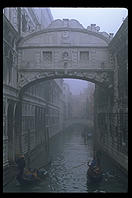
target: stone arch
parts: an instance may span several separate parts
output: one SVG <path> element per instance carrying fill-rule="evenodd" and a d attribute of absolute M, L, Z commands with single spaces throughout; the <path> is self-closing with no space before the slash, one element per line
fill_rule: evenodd
<path fill-rule="evenodd" d="M 40 72 L 34 73 L 32 76 L 31 74 L 29 77 L 27 73 L 21 73 L 21 79 L 19 82 L 19 94 L 21 95 L 26 88 L 31 86 L 35 83 L 40 82 L 44 80 L 50 80 L 60 78 L 66 78 L 79 79 L 89 81 L 93 83 L 97 84 L 105 88 L 112 88 L 113 80 L 113 72 L 111 71 L 107 72 L 109 71 L 104 72 L 106 71 L 101 72 L 95 71 L 89 71 L 66 70 L 62 71 L 64 70 L 55 71 L 57 70 L 53 70 L 51 71 L 44 72 L 38 73 Z"/>

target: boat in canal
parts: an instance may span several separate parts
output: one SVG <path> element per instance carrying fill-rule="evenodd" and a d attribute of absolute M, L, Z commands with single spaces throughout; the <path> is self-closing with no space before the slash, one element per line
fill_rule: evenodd
<path fill-rule="evenodd" d="M 89 169 L 88 167 L 87 176 L 91 182 L 96 183 L 100 182 L 102 179 L 103 175 L 102 171 L 100 167 L 96 166 L 91 167 L 91 164 L 90 166 L 88 162 Z"/>
<path fill-rule="evenodd" d="M 89 131 L 87 135 L 89 139 L 90 138 L 92 137 L 92 133 L 90 132 Z"/>
<path fill-rule="evenodd" d="M 16 179 L 19 183 L 21 185 L 27 185 L 36 184 L 40 181 L 38 179 L 34 178 L 32 178 L 22 177 L 18 175 L 16 178 Z"/>
<path fill-rule="evenodd" d="M 87 174 L 88 178 L 89 176 L 90 181 L 96 183 L 101 181 L 102 179 L 102 173 L 96 173 L 92 170 L 89 168 Z"/>
<path fill-rule="evenodd" d="M 29 171 L 27 175 L 27 173 L 22 176 L 18 174 L 16 178 L 16 179 L 19 183 L 21 185 L 27 185 L 36 184 L 42 181 L 42 178 L 43 180 L 46 175 L 47 175 L 47 171 L 45 169 L 39 170 L 36 169 L 36 175 L 35 175 L 32 173 L 29 174 Z"/>

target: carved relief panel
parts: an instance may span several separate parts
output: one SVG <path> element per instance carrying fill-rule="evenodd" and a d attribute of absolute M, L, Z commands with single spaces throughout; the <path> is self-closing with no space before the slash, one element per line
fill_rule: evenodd
<path fill-rule="evenodd" d="M 35 56 L 36 60 L 36 65 L 39 66 L 40 66 L 41 62 L 41 52 L 39 51 L 40 52 L 36 52 Z"/>
<path fill-rule="evenodd" d="M 70 32 L 68 30 L 64 30 L 63 32 L 62 30 L 61 39 L 61 43 L 65 44 L 69 44 L 71 41 L 70 36 Z"/>
<path fill-rule="evenodd" d="M 54 63 L 54 67 L 57 68 L 71 67 L 71 49 L 69 48 L 62 48 L 58 49 L 54 49 L 54 57 L 53 55 Z"/>
<path fill-rule="evenodd" d="M 90 54 L 91 52 L 91 58 L 90 56 L 91 60 L 91 64 L 93 68 L 94 67 L 96 66 L 96 60 L 97 62 L 96 57 L 96 49 L 91 49 Z"/>
<path fill-rule="evenodd" d="M 61 58 L 60 56 L 61 56 L 60 50 L 54 50 L 54 64 L 57 64 Z"/>
<path fill-rule="evenodd" d="M 78 51 L 76 50 L 72 50 L 71 54 L 72 52 L 72 64 L 73 68 L 75 65 L 77 68 L 78 64 Z"/>

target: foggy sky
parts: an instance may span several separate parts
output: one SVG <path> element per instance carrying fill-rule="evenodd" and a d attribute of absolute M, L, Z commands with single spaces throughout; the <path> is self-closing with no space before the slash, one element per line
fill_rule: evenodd
<path fill-rule="evenodd" d="M 88 83 L 93 85 L 94 84 L 84 80 L 70 79 L 64 79 L 64 82 L 68 84 L 73 95 L 79 95 L 82 90 L 88 86 Z"/>
<path fill-rule="evenodd" d="M 95 24 L 98 26 L 100 26 L 100 32 L 102 32 L 104 31 L 108 33 L 113 33 L 115 34 L 117 32 L 123 21 L 123 18 L 126 18 L 128 14 L 128 10 L 125 8 L 71 8 L 64 8 L 58 7 L 60 8 L 50 8 L 51 12 L 55 21 L 57 19 L 62 19 L 66 18 L 71 19 L 75 19 L 79 21 L 83 26 L 85 28 L 91 24 Z"/>
<path fill-rule="evenodd" d="M 79 21 L 83 26 L 85 28 L 86 28 L 92 24 L 95 24 L 100 27 L 100 32 L 114 33 L 114 36 L 118 30 L 123 22 L 123 20 L 127 17 L 128 13 L 128 10 L 125 8 L 71 8 L 73 7 L 66 8 L 60 7 L 58 8 L 50 8 L 51 12 L 53 16 L 54 20 L 59 19 L 66 19 L 64 18 L 71 19 L 75 19 Z M 70 85 L 70 89 L 74 95 L 79 94 L 82 89 L 83 91 L 83 88 L 87 87 L 88 82 L 83 80 L 68 79 L 64 79 L 64 81 Z M 93 85 L 93 83 L 88 83 L 91 85 Z"/>

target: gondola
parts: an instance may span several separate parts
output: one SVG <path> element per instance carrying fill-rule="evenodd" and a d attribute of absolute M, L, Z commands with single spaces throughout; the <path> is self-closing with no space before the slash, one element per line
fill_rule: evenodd
<path fill-rule="evenodd" d="M 96 183 L 100 182 L 101 181 L 103 176 L 102 172 L 98 167 L 92 168 L 89 167 L 88 171 L 87 172 L 87 176 L 90 180 L 91 182 Z"/>
<path fill-rule="evenodd" d="M 38 179 L 32 178 L 28 178 L 22 177 L 18 175 L 16 178 L 20 185 L 29 185 L 36 184 L 40 181 Z"/>
<path fill-rule="evenodd" d="M 37 173 L 40 178 L 44 178 L 48 173 L 45 169 L 40 169 L 40 171 L 39 169 Z"/>
<path fill-rule="evenodd" d="M 47 171 L 45 170 L 37 170 L 37 177 L 36 178 L 31 176 L 32 175 L 29 176 L 24 174 L 23 176 L 22 176 L 18 174 L 16 178 L 16 179 L 19 183 L 21 185 L 32 185 L 36 184 L 41 181 L 42 181 L 43 178 L 47 175 Z"/>

